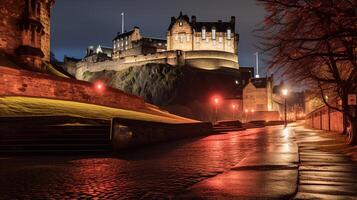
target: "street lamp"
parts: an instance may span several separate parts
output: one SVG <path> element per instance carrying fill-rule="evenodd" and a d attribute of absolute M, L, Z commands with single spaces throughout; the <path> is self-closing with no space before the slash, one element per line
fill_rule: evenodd
<path fill-rule="evenodd" d="M 248 114 L 249 110 L 247 109 L 245 109 L 245 120 L 247 123 L 248 119 Z"/>
<path fill-rule="evenodd" d="M 287 125 L 287 104 L 286 99 L 288 94 L 288 90 L 286 88 L 282 90 L 282 94 L 284 97 L 284 119 L 285 117 L 284 122 L 284 127 L 288 126 Z"/>
<path fill-rule="evenodd" d="M 101 81 L 97 81 L 95 82 L 94 83 L 94 88 L 96 91 L 101 93 L 102 92 L 105 90 L 105 84 Z"/>
<path fill-rule="evenodd" d="M 213 97 L 213 101 L 215 108 L 215 122 L 219 121 L 218 120 L 218 106 L 220 102 L 220 97 L 219 96 L 215 96 Z"/>
<path fill-rule="evenodd" d="M 232 118 L 234 121 L 235 117 L 235 111 L 237 107 L 237 105 L 236 104 L 232 104 Z"/>

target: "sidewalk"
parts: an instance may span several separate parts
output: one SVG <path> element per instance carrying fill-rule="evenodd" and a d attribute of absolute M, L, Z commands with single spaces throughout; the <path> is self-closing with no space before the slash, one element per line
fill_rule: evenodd
<path fill-rule="evenodd" d="M 230 170 L 211 178 L 209 178 L 190 187 L 185 195 L 179 197 L 178 199 L 291 199 L 297 193 L 298 173 L 298 165 L 299 159 L 298 152 L 298 148 L 295 142 L 295 134 L 291 128 L 284 129 L 281 125 L 273 130 L 267 127 L 266 132 L 260 134 L 267 134 L 268 145 L 259 147 Z"/>
<path fill-rule="evenodd" d="M 299 147 L 300 162 L 299 171 L 299 181 L 298 192 L 294 199 L 340 199 L 342 200 L 357 199 L 357 183 L 356 146 L 352 147 L 344 144 L 344 139 L 341 134 L 314 130 L 303 128 L 301 125 L 294 128 L 296 135 L 296 140 Z"/>

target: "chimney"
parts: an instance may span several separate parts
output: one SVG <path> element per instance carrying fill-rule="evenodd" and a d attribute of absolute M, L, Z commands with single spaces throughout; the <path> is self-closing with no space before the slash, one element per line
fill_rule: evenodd
<path fill-rule="evenodd" d="M 231 23 L 234 24 L 236 23 L 236 17 L 235 16 L 231 16 Z"/>
<path fill-rule="evenodd" d="M 192 16 L 191 19 L 191 21 L 194 25 L 196 22 L 196 16 Z"/>

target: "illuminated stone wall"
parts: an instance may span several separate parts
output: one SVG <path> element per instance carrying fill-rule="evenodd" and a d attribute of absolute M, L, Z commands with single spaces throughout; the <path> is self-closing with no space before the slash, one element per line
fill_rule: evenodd
<path fill-rule="evenodd" d="M 110 88 L 106 88 L 105 92 L 101 92 L 95 89 L 92 83 L 57 77 L 39 73 L 23 70 L 14 69 L 0 66 L 0 96 L 19 96 L 36 97 L 54 99 L 66 100 L 93 104 L 125 109 L 133 110 L 145 108 L 145 103 L 143 99 L 139 97 L 125 93 L 120 90 Z"/>
<path fill-rule="evenodd" d="M 20 62 L 32 67 L 37 70 L 41 70 L 43 61 L 50 62 L 50 16 L 51 8 L 54 4 L 54 0 L 0 0 L 0 5 L 7 5 L 1 7 L 0 12 L 0 50 L 15 58 Z"/>
<path fill-rule="evenodd" d="M 83 80 L 83 75 L 86 71 L 91 72 L 98 72 L 102 71 L 107 70 L 119 71 L 131 67 L 135 66 L 139 66 L 151 63 L 165 64 L 169 64 L 175 66 L 184 65 L 188 65 L 197 68 L 209 70 L 220 69 L 218 68 L 225 67 L 230 68 L 239 69 L 239 65 L 235 61 L 238 56 L 230 53 L 217 51 L 189 51 L 185 52 L 171 51 L 165 51 L 152 54 L 133 56 L 124 57 L 124 58 L 93 63 L 94 62 L 84 62 L 84 61 L 77 63 L 76 76 L 77 80 Z"/>
<path fill-rule="evenodd" d="M 230 39 L 226 29 L 225 32 L 216 32 L 215 37 L 211 31 L 207 31 L 204 38 L 203 33 L 198 31 L 194 32 L 193 28 L 189 22 L 184 18 L 180 18 L 172 25 L 171 29 L 167 33 L 167 50 L 169 51 L 173 50 L 192 51 L 220 51 L 227 52 L 238 55 L 238 48 L 239 36 L 232 30 Z M 238 57 L 236 61 L 238 63 Z"/>
<path fill-rule="evenodd" d="M 22 14 L 25 7 L 25 1 L 21 0 L 14 2 L 14 0 L 0 0 L 1 9 L 0 10 L 0 50 L 6 53 L 11 55 L 15 55 L 15 49 L 22 44 L 22 33 L 17 23 L 21 17 Z"/>
<path fill-rule="evenodd" d="M 249 109 L 248 110 L 250 113 L 252 110 L 257 111 L 268 111 L 268 92 L 267 88 L 256 88 L 251 82 L 244 88 L 243 93 L 243 110 Z"/>

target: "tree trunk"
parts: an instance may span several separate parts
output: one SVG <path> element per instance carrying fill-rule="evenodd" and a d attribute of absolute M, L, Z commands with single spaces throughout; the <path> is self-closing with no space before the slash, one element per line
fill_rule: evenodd
<path fill-rule="evenodd" d="M 357 144 L 357 118 L 355 117 L 347 117 L 346 129 L 345 138 L 346 143 L 349 144 L 353 145 Z"/>

